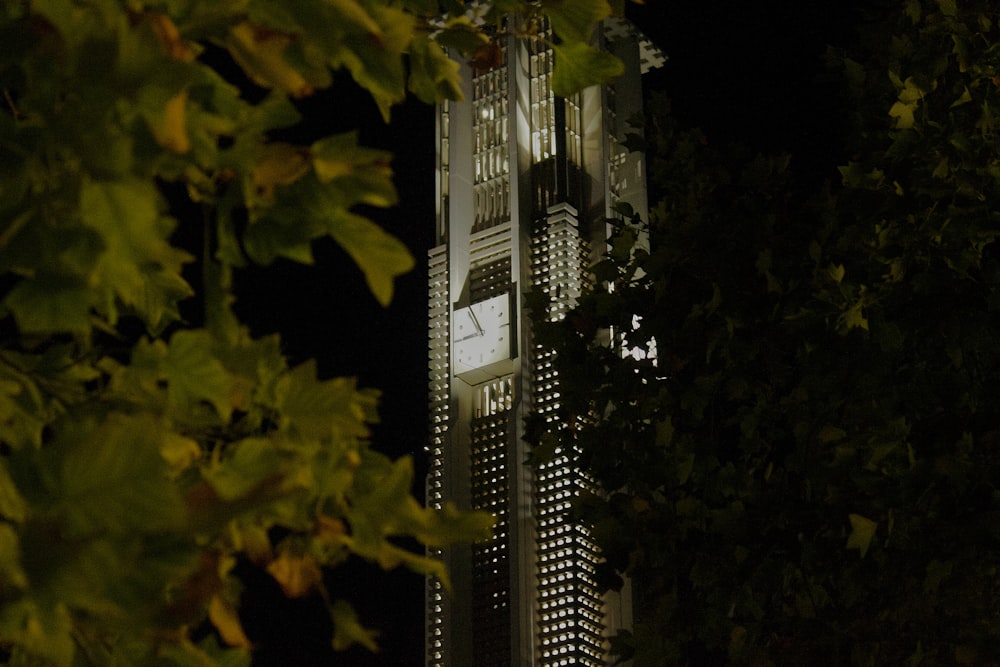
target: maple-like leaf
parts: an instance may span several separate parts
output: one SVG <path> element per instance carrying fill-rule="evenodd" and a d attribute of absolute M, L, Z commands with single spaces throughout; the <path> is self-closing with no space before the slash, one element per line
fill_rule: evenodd
<path fill-rule="evenodd" d="M 594 85 L 607 83 L 624 73 L 624 65 L 620 60 L 608 52 L 602 51 L 583 42 L 567 42 L 562 44 L 553 45 L 556 57 L 552 79 L 552 91 L 556 95 L 565 97 Z"/>
<path fill-rule="evenodd" d="M 595 26 L 602 20 L 611 14 L 611 7 L 606 0 L 543 0 L 542 5 L 543 11 L 550 21 L 554 32 L 563 42 L 576 42 L 585 43 L 589 42 Z"/>
<path fill-rule="evenodd" d="M 410 75 L 408 83 L 408 90 L 416 95 L 420 100 L 429 104 L 445 100 L 459 100 L 463 98 L 461 88 L 460 65 L 448 57 L 438 44 L 422 35 L 414 39 L 410 47 Z"/>
<path fill-rule="evenodd" d="M 224 422 L 228 421 L 233 409 L 232 401 L 233 379 L 212 351 L 213 337 L 205 330 L 183 330 L 177 332 L 171 337 L 166 354 L 161 363 L 161 373 L 166 378 L 169 400 L 178 407 L 188 409 L 201 401 L 210 402 Z"/>
<path fill-rule="evenodd" d="M 245 22 L 233 27 L 225 44 L 233 58 L 254 82 L 266 88 L 278 88 L 298 98 L 313 94 L 313 88 L 298 69 L 286 57 L 286 53 L 293 41 L 293 36 Z"/>

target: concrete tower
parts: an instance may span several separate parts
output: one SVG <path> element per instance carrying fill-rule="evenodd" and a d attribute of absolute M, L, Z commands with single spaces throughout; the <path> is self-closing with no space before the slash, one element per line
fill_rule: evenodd
<path fill-rule="evenodd" d="M 448 593 L 436 579 L 427 581 L 426 665 L 444 667 L 596 666 L 605 664 L 604 633 L 630 624 L 629 606 L 618 596 L 601 596 L 592 577 L 599 554 L 587 531 L 568 518 L 570 498 L 591 483 L 560 457 L 537 472 L 525 463 L 528 453 L 522 434 L 524 416 L 531 410 L 544 412 L 559 401 L 559 381 L 551 368 L 550 353 L 534 343 L 524 295 L 532 288 L 548 296 L 548 318 L 560 319 L 586 284 L 586 268 L 604 251 L 611 206 L 625 200 L 646 217 L 644 158 L 623 148 L 627 118 L 642 110 L 641 74 L 663 62 L 663 55 L 624 20 L 610 19 L 602 29 L 605 46 L 625 62 L 625 74 L 611 86 L 593 87 L 566 99 L 554 97 L 550 84 L 554 54 L 543 40 L 508 40 L 503 46 L 503 63 L 487 71 L 464 71 L 465 101 L 440 105 L 437 120 L 437 206 L 435 245 L 429 252 L 429 375 L 431 424 L 427 502 L 431 506 L 485 509 L 498 517 L 493 540 L 434 552 L 449 566 L 454 590 Z"/>

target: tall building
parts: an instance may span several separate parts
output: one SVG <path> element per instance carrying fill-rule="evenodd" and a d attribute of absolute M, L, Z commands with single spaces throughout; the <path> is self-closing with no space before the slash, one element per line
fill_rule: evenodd
<path fill-rule="evenodd" d="M 498 517 L 494 536 L 490 541 L 435 551 L 449 567 L 453 589 L 447 592 L 436 578 L 427 582 L 427 666 L 458 667 L 596 666 L 605 664 L 604 634 L 630 622 L 629 607 L 617 596 L 601 597 L 593 578 L 599 554 L 587 531 L 569 519 L 570 497 L 592 485 L 561 456 L 537 472 L 527 465 L 528 448 L 522 439 L 524 417 L 530 410 L 550 411 L 559 401 L 559 381 L 551 366 L 550 353 L 534 343 L 524 295 L 532 288 L 548 296 L 548 318 L 561 318 L 587 281 L 586 267 L 604 251 L 611 206 L 622 200 L 646 214 L 644 158 L 623 148 L 627 119 L 641 109 L 640 74 L 662 62 L 664 56 L 623 19 L 610 19 L 603 28 L 604 45 L 623 60 L 627 72 L 613 85 L 590 88 L 567 99 L 554 97 L 550 84 L 554 54 L 543 40 L 511 40 L 504 44 L 502 63 L 487 71 L 465 71 L 465 101 L 438 107 L 438 201 L 434 247 L 429 252 L 429 372 L 431 425 L 427 503 L 438 508 L 448 504 L 491 511 Z"/>

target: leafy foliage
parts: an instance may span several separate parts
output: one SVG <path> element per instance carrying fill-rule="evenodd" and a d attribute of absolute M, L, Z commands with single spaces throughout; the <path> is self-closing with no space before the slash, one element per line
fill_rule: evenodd
<path fill-rule="evenodd" d="M 624 205 L 606 257 L 593 269 L 599 283 L 561 323 L 536 323 L 539 339 L 557 351 L 564 430 L 538 438 L 542 446 L 553 435 L 610 493 L 579 498 L 578 507 L 604 549 L 609 583 L 619 574 L 632 575 L 638 607 L 634 635 L 622 634 L 614 645 L 637 664 L 878 665 L 988 664 L 1000 659 L 997 552 L 1000 547 L 1000 461 L 997 424 L 1000 359 L 995 343 L 1000 320 L 998 123 L 1000 28 L 992 2 L 908 1 L 904 12 L 879 15 L 854 51 L 830 51 L 831 62 L 844 73 L 852 122 L 850 163 L 840 167 L 841 185 L 804 191 L 788 156 L 764 157 L 711 148 L 699 132 L 677 129 L 664 100 L 650 118 L 650 171 L 663 196 L 650 215 L 651 252 L 636 246 L 638 218 Z M 656 359 L 621 352 L 652 346 Z"/>
<path fill-rule="evenodd" d="M 493 521 L 484 514 L 425 510 L 412 496 L 412 461 L 391 461 L 369 447 L 369 425 L 377 420 L 378 391 L 357 387 L 353 378 L 320 378 L 313 361 L 289 368 L 277 336 L 255 339 L 232 312 L 232 271 L 281 258 L 312 263 L 311 242 L 329 235 L 356 261 L 379 303 L 391 301 L 394 279 L 414 264 L 405 246 L 362 215 L 362 208 L 396 205 L 389 154 L 360 146 L 354 133 L 323 138 L 306 147 L 279 141 L 277 132 L 300 121 L 294 102 L 346 73 L 372 95 L 383 117 L 411 91 L 428 103 L 459 95 L 459 59 L 497 41 L 503 12 L 521 10 L 529 27 L 540 14 L 573 30 L 560 36 L 564 48 L 603 60 L 585 41 L 608 7 L 602 0 L 536 6 L 514 1 L 466 8 L 463 3 L 377 0 L 220 0 L 33 0 L 3 3 L 0 13 L 0 80 L 5 106 L 0 115 L 0 316 L 4 333 L 0 347 L 0 651 L 14 665 L 159 664 L 194 665 L 247 664 L 251 647 L 238 619 L 239 587 L 232 570 L 239 558 L 259 565 L 293 598 L 320 589 L 335 626 L 333 647 L 376 644 L 348 604 L 323 589 L 321 570 L 355 556 L 448 579 L 441 563 L 400 547 L 395 540 L 408 535 L 431 547 L 481 537 Z M 205 310 L 200 324 L 181 320 L 181 302 L 196 294 Z M 606 63 L 602 74 L 570 76 L 568 86 L 590 85 L 613 70 Z M 196 645 L 189 629 L 207 621 L 218 631 Z M 258 89 L 230 82 L 237 71 Z"/>

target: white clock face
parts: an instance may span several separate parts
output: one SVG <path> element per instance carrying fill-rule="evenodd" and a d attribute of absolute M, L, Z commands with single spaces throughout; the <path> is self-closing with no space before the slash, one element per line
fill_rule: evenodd
<path fill-rule="evenodd" d="M 453 325 L 454 358 L 456 375 L 510 358 L 511 345 L 510 336 L 510 297 L 506 294 L 502 294 L 464 308 L 456 308 L 454 312 Z"/>

